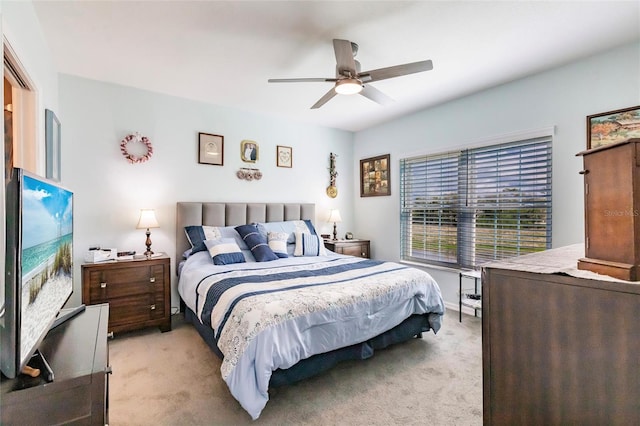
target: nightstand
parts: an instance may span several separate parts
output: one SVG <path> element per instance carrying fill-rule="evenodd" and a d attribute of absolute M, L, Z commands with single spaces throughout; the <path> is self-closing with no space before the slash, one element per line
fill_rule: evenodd
<path fill-rule="evenodd" d="M 109 332 L 115 333 L 153 326 L 158 326 L 162 332 L 171 331 L 170 288 L 170 258 L 166 255 L 147 259 L 107 262 L 103 263 L 86 263 L 82 265 L 82 300 L 84 304 L 89 305 L 104 303 L 109 303 Z"/>
<path fill-rule="evenodd" d="M 337 240 L 325 239 L 324 242 L 326 248 L 336 253 L 365 258 L 370 258 L 370 240 L 362 240 L 358 239 L 346 240 Z"/>

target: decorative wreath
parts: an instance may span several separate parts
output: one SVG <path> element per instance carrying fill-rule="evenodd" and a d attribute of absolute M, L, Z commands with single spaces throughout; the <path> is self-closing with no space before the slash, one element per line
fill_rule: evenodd
<path fill-rule="evenodd" d="M 133 134 L 129 134 L 121 141 L 120 146 L 121 152 L 130 164 L 139 163 L 143 163 L 147 161 L 152 157 L 153 153 L 153 148 L 151 143 L 147 137 L 143 136 L 138 133 Z M 129 153 L 127 149 L 127 145 L 132 141 L 136 141 L 141 143 L 145 145 L 147 150 L 146 154 L 139 156 Z"/>

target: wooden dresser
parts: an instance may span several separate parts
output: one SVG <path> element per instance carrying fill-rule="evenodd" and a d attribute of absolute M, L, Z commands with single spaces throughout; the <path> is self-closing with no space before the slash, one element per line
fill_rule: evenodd
<path fill-rule="evenodd" d="M 326 248 L 336 253 L 365 258 L 370 258 L 370 241 L 357 239 L 347 240 L 336 240 L 326 239 L 324 242 Z"/>
<path fill-rule="evenodd" d="M 50 365 L 55 377 L 53 382 L 48 383 L 41 377 L 32 378 L 25 375 L 19 375 L 14 379 L 7 379 L 3 377 L 0 389 L 0 425 L 51 425 L 55 424 L 100 425 L 108 424 L 108 377 L 111 372 L 108 354 L 107 329 L 109 310 L 107 305 L 87 307 L 85 311 L 70 319 L 49 332 L 39 348 Z"/>
<path fill-rule="evenodd" d="M 640 139 L 632 139 L 625 141 L 596 148 L 579 153 L 583 157 L 584 169 L 580 172 L 584 175 L 585 201 L 585 258 L 581 258 L 578 263 L 578 268 L 612 276 L 626 280 L 640 280 Z"/>
<path fill-rule="evenodd" d="M 171 330 L 170 291 L 170 258 L 164 255 L 156 258 L 137 260 L 87 264 L 82 264 L 82 300 L 84 304 L 89 305 L 101 303 L 109 303 L 110 308 L 109 325 L 109 331 L 114 333 L 152 326 L 158 326 L 162 332 Z"/>
<path fill-rule="evenodd" d="M 640 424 L 640 328 L 637 324 L 640 307 L 640 282 L 624 282 L 577 269 L 577 259 L 584 255 L 584 246 L 579 244 L 520 257 L 504 262 L 497 262 L 483 268 L 482 287 L 483 309 L 483 400 L 485 425 L 623 425 Z"/>

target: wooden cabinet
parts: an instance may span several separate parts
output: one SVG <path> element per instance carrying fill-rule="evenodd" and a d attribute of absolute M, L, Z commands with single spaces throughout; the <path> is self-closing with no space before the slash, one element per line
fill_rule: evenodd
<path fill-rule="evenodd" d="M 14 379 L 2 379 L 0 397 L 0 424 L 8 425 L 80 424 L 103 425 L 108 424 L 108 375 L 110 371 L 108 364 L 108 355 L 107 332 L 109 309 L 107 304 L 87 307 L 85 311 L 70 319 L 51 331 L 42 342 L 39 349 L 50 365 L 55 377 L 54 382 L 46 383 L 41 377 L 33 378 L 21 375 Z"/>
<path fill-rule="evenodd" d="M 583 156 L 584 168 L 581 172 L 584 176 L 585 200 L 585 258 L 579 259 L 578 268 L 632 281 L 640 280 L 640 139 L 631 139 L 626 141 L 589 150 L 578 154 Z"/>
<path fill-rule="evenodd" d="M 363 240 L 355 239 L 353 240 L 324 240 L 325 247 L 330 250 L 340 254 L 348 255 L 365 258 L 370 258 L 370 240 Z"/>
<path fill-rule="evenodd" d="M 170 305 L 170 260 L 168 256 L 164 255 L 157 258 L 82 265 L 82 301 L 87 305 L 102 303 L 110 303 L 109 331 L 114 333 L 152 326 L 159 326 L 162 332 L 171 330 Z"/>
<path fill-rule="evenodd" d="M 598 276 L 590 272 L 577 270 L 576 261 L 582 254 L 565 257 L 563 248 L 551 250 L 545 258 L 543 253 L 516 258 L 511 265 L 492 264 L 483 268 L 482 287 L 483 309 L 482 321 L 483 339 L 483 400 L 485 425 L 622 425 L 640 424 L 640 328 L 636 324 L 640 310 L 640 287 L 638 283 L 579 278 L 568 274 Z M 542 266 L 565 258 L 556 273 L 545 273 Z"/>

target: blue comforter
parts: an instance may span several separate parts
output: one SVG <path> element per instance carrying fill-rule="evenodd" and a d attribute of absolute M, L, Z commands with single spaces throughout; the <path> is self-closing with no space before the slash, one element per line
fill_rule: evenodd
<path fill-rule="evenodd" d="M 430 325 L 435 333 L 439 330 L 445 309 L 438 285 L 427 272 L 391 262 L 382 262 L 334 254 L 316 257 L 291 257 L 269 262 L 215 266 L 205 251 L 191 256 L 182 268 L 179 284 L 180 295 L 191 310 L 196 313 L 200 321 L 213 329 L 218 348 L 224 356 L 221 368 L 222 375 L 232 394 L 253 419 L 257 419 L 268 400 L 268 385 L 273 370 L 290 368 L 302 359 L 367 340 L 397 325 L 412 314 L 429 314 Z"/>

